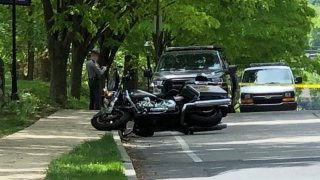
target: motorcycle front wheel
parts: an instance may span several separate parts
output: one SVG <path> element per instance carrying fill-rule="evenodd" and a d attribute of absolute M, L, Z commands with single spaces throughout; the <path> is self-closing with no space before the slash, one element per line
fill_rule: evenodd
<path fill-rule="evenodd" d="M 130 114 L 129 112 L 117 109 L 114 109 L 111 114 L 104 114 L 100 112 L 95 115 L 91 120 L 91 125 L 96 129 L 100 131 L 105 131 L 118 130 L 125 126 L 126 124 L 130 119 Z"/>

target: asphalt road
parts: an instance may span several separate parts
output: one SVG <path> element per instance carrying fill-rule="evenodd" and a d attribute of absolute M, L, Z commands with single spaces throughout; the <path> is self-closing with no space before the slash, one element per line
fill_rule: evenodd
<path fill-rule="evenodd" d="M 186 135 L 176 132 L 166 132 L 156 133 L 155 136 L 146 138 L 138 137 L 132 137 L 126 144 L 128 153 L 133 161 L 139 179 L 213 179 L 217 180 L 250 179 L 261 179 L 284 180 L 288 179 L 319 180 L 320 176 L 320 111 L 301 111 L 297 112 L 277 112 L 231 114 L 223 121 L 229 125 L 227 129 L 216 131 L 196 133 L 193 135 Z"/>

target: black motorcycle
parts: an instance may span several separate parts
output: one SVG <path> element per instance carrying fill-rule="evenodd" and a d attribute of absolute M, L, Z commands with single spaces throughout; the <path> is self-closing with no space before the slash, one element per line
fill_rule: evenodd
<path fill-rule="evenodd" d="M 161 96 L 157 96 L 148 92 L 141 90 L 129 90 L 123 88 L 123 83 L 128 82 L 132 78 L 133 74 L 129 73 L 121 79 L 116 72 L 116 80 L 113 84 L 115 91 L 106 93 L 106 97 L 104 101 L 104 106 L 91 120 L 92 126 L 98 130 L 104 131 L 119 130 L 122 136 L 125 136 L 132 132 L 139 136 L 151 136 L 158 131 L 179 131 L 188 134 L 193 134 L 193 132 L 216 130 L 220 130 L 226 128 L 226 124 L 221 123 L 222 118 L 226 116 L 228 111 L 228 106 L 231 102 L 227 96 L 227 92 L 218 85 L 210 81 L 203 75 L 198 75 L 195 80 L 186 82 L 180 90 L 173 89 L 166 94 Z M 131 120 L 133 125 L 128 134 L 127 123 Z"/>

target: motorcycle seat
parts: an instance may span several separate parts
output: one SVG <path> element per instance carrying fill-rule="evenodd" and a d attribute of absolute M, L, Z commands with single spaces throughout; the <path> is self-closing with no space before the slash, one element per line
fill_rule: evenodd
<path fill-rule="evenodd" d="M 136 99 L 141 99 L 145 97 L 153 98 L 157 98 L 157 96 L 148 92 L 142 90 L 136 89 L 132 90 L 129 90 L 129 94 L 131 98 Z"/>

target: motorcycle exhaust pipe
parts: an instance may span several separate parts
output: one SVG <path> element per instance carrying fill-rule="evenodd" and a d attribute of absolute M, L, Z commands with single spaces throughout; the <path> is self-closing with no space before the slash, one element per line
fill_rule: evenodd
<path fill-rule="evenodd" d="M 185 115 L 187 108 L 194 107 L 200 107 L 217 106 L 227 106 L 231 104 L 231 100 L 229 99 L 217 99 L 215 100 L 211 100 L 197 101 L 192 103 L 188 103 L 184 104 L 182 109 L 181 112 L 181 125 L 185 125 Z"/>

